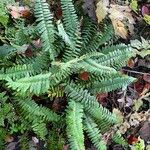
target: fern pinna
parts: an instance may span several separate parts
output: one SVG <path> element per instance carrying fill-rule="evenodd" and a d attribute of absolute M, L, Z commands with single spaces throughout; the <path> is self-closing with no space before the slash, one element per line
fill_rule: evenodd
<path fill-rule="evenodd" d="M 125 88 L 136 79 L 125 75 L 124 75 L 119 71 L 121 67 L 125 65 L 127 60 L 134 55 L 134 51 L 127 45 L 122 44 L 116 45 L 110 45 L 108 44 L 113 35 L 113 27 L 104 25 L 102 31 L 99 30 L 98 26 L 87 17 L 83 15 L 83 21 L 80 23 L 76 14 L 72 0 L 61 0 L 61 4 L 63 15 L 63 20 L 55 22 L 46 0 L 35 0 L 35 15 L 37 24 L 36 29 L 40 38 L 42 43 L 42 47 L 34 49 L 32 57 L 25 56 L 20 53 L 18 57 L 18 49 L 9 50 L 9 53 L 1 55 L 1 60 L 9 61 L 12 65 L 4 66 L 1 62 L 0 80 L 5 81 L 2 86 L 13 90 L 14 94 L 12 96 L 14 108 L 19 108 L 16 113 L 20 113 L 20 122 L 26 130 L 33 130 L 44 141 L 48 132 L 46 125 L 50 122 L 58 122 L 64 118 L 59 115 L 47 108 L 38 105 L 33 98 L 35 95 L 41 97 L 55 94 L 58 97 L 66 97 L 68 104 L 66 111 L 66 127 L 68 140 L 71 150 L 85 150 L 84 141 L 84 131 L 86 132 L 97 150 L 106 150 L 106 144 L 101 135 L 110 128 L 109 127 L 117 123 L 117 117 L 107 109 L 97 102 L 96 94 L 108 92 L 121 88 Z M 87 72 L 88 78 L 87 80 L 83 80 L 79 77 L 82 72 Z M 115 141 L 122 141 L 121 136 L 115 136 Z M 17 53 L 16 59 L 11 59 Z"/>

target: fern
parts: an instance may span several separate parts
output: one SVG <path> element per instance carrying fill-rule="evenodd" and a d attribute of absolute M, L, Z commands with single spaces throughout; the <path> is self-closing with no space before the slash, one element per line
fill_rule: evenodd
<path fill-rule="evenodd" d="M 27 99 L 23 99 L 22 101 L 21 97 L 19 100 L 19 98 L 15 100 L 17 100 L 17 106 L 18 104 L 21 110 L 22 110 L 22 114 L 23 114 L 25 118 L 33 121 L 35 120 L 36 121 L 34 117 L 33 119 L 33 116 L 38 117 L 38 120 L 41 120 L 39 119 L 46 121 L 54 121 L 54 122 L 59 120 L 60 118 L 57 114 L 51 111 L 47 108 L 40 106 L 37 105 L 33 100 Z"/>
<path fill-rule="evenodd" d="M 54 43 L 55 38 L 54 31 L 54 27 L 52 21 L 52 17 L 53 19 L 51 12 L 50 14 L 48 3 L 47 5 L 46 0 L 36 0 L 35 7 L 35 15 L 37 19 L 37 22 L 39 22 L 37 26 L 37 28 L 39 32 L 41 35 L 42 41 L 43 43 L 43 47 L 44 51 L 48 51 L 50 55 L 50 57 L 53 61 L 55 57 L 55 52 L 53 43 Z"/>
<path fill-rule="evenodd" d="M 127 142 L 125 140 L 121 135 L 119 132 L 120 131 L 117 132 L 113 135 L 112 140 L 118 144 L 122 145 L 124 148 L 127 148 L 128 146 Z"/>
<path fill-rule="evenodd" d="M 73 150 L 82 150 L 86 149 L 84 148 L 84 144 L 83 127 L 82 123 L 83 113 L 83 106 L 80 104 L 75 102 L 75 101 L 71 101 L 70 100 L 69 105 L 67 109 L 66 121 L 67 125 L 67 134 L 69 142 L 70 148 Z"/>
<path fill-rule="evenodd" d="M 126 76 L 121 76 L 119 75 L 115 77 L 111 76 L 113 77 L 109 79 L 105 79 L 98 82 L 99 81 L 95 81 L 92 83 L 92 87 L 90 91 L 93 93 L 104 93 L 112 91 L 118 89 L 123 88 L 125 89 L 128 85 L 134 81 L 135 81 L 135 78 Z"/>
<path fill-rule="evenodd" d="M 77 40 L 76 39 L 76 34 L 78 34 L 79 25 L 78 20 L 78 18 L 75 12 L 74 5 L 73 7 L 72 0 L 61 0 L 61 5 L 63 13 L 63 18 L 64 26 L 65 30 L 73 41 Z"/>
<path fill-rule="evenodd" d="M 100 28 L 88 18 L 83 15 L 83 22 L 77 16 L 72 0 L 61 0 L 61 6 L 63 14 L 62 21 L 58 21 L 56 25 L 51 12 L 51 8 L 46 2 L 46 0 L 35 0 L 35 6 L 34 10 L 37 26 L 28 24 L 28 21 L 17 20 L 13 27 L 7 28 L 5 31 L 7 42 L 6 40 L 7 45 L 0 46 L 0 82 L 2 91 L 6 91 L 6 94 L 0 92 L 0 103 L 3 109 L 5 108 L 5 113 L 1 114 L 2 121 L 0 131 L 2 131 L 5 124 L 4 120 L 7 120 L 8 124 L 8 129 L 11 133 L 28 134 L 33 131 L 37 136 L 45 142 L 50 129 L 53 133 L 53 127 L 57 128 L 57 132 L 63 131 L 66 126 L 68 142 L 71 150 L 84 150 L 84 129 L 96 149 L 105 150 L 107 143 L 104 142 L 102 138 L 102 134 L 109 130 L 111 126 L 118 123 L 116 116 L 106 108 L 99 104 L 95 96 L 98 93 L 105 93 L 114 90 L 126 87 L 136 79 L 122 74 L 119 71 L 126 63 L 130 57 L 134 56 L 135 51 L 131 49 L 131 45 L 120 44 L 116 45 L 109 42 L 113 36 L 113 28 L 109 24 L 108 26 L 104 25 Z M 115 141 L 125 146 L 126 144 L 120 135 L 117 133 L 111 138 Z M 32 56 L 30 57 L 26 56 L 26 44 L 30 44 L 32 46 Z M 28 140 L 24 137 L 22 137 L 21 145 L 22 149 L 28 149 Z M 47 105 L 56 111 L 55 107 L 61 107 L 63 111 L 58 111 L 60 115 L 57 114 L 50 109 L 46 107 Z M 34 47 L 32 41 L 40 38 L 42 43 L 38 43 L 39 45 Z M 81 73 L 87 72 L 87 80 L 82 79 Z M 67 135 L 63 132 L 61 135 L 64 137 Z M 57 100 L 57 106 L 54 106 Z M 18 116 L 14 119 L 15 114 Z M 66 120 L 63 119 L 65 115 Z"/>
<path fill-rule="evenodd" d="M 100 132 L 97 125 L 91 118 L 86 116 L 85 119 L 84 124 L 84 128 L 90 138 L 92 142 L 96 148 L 98 150 L 106 150 L 106 144 L 102 139 Z"/>
<path fill-rule="evenodd" d="M 68 94 L 68 98 L 69 97 L 74 100 L 78 102 L 81 102 L 83 105 L 86 111 L 93 117 L 97 120 L 100 121 L 105 121 L 110 124 L 116 123 L 117 121 L 116 122 L 116 117 L 110 113 L 107 109 L 104 108 L 100 105 L 99 104 L 94 96 L 90 96 L 92 95 L 88 93 L 88 91 L 78 87 L 76 85 L 72 84 L 68 85 L 67 84 L 65 90 Z"/>

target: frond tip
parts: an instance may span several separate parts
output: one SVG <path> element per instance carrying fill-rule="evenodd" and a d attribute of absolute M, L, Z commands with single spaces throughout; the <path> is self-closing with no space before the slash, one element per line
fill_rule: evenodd
<path fill-rule="evenodd" d="M 55 52 L 54 50 L 54 46 L 53 44 L 55 40 L 54 31 L 55 33 L 54 28 L 54 26 L 52 20 L 53 18 L 51 12 L 50 12 L 48 4 L 47 5 L 46 0 L 36 0 L 35 3 L 35 15 L 37 19 L 38 24 L 37 27 L 38 30 L 41 35 L 41 37 L 43 44 L 43 49 L 44 51 L 48 51 L 50 55 L 50 57 L 53 61 L 54 59 Z"/>
<path fill-rule="evenodd" d="M 69 105 L 67 111 L 66 119 L 67 127 L 67 134 L 71 150 L 82 150 L 86 149 L 84 147 L 84 143 L 83 126 L 82 122 L 83 112 L 83 106 L 79 103 L 72 100 L 69 103 Z"/>

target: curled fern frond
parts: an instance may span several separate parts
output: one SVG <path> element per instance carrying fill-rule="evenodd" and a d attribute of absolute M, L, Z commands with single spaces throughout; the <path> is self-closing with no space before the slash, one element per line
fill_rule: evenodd
<path fill-rule="evenodd" d="M 83 107 L 80 103 L 74 102 L 76 101 L 71 100 L 69 103 L 67 110 L 66 120 L 67 128 L 67 134 L 69 143 L 71 150 L 83 150 L 85 149 L 84 144 L 83 126 L 82 122 L 83 114 Z"/>

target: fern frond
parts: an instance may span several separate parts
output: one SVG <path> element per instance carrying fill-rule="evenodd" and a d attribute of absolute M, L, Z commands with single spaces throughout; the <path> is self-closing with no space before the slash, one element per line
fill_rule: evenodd
<path fill-rule="evenodd" d="M 102 75 L 106 74 L 109 75 L 117 73 L 117 71 L 113 68 L 105 66 L 102 65 L 97 63 L 95 60 L 89 59 L 87 60 L 86 60 L 78 64 L 77 68 L 79 68 L 85 70 L 85 71 L 93 73 L 98 75 Z"/>
<path fill-rule="evenodd" d="M 53 42 L 54 44 L 55 38 L 54 32 L 54 27 L 52 21 L 53 18 L 51 12 L 50 12 L 48 4 L 47 5 L 46 0 L 36 0 L 35 3 L 35 15 L 37 19 L 37 22 L 39 22 L 37 26 L 37 28 L 40 34 L 41 34 L 41 38 L 43 43 L 43 47 L 44 51 L 48 51 L 50 55 L 51 60 L 54 60 L 55 56 L 55 52 Z"/>
<path fill-rule="evenodd" d="M 18 106 L 19 106 L 23 116 L 24 116 L 25 119 L 28 119 L 33 122 L 37 119 L 34 119 L 38 117 L 38 120 L 48 121 L 52 121 L 57 122 L 60 118 L 57 114 L 53 112 L 49 109 L 45 107 L 39 106 L 32 100 L 27 98 L 25 99 L 20 98 L 16 99 L 16 101 Z"/>
<path fill-rule="evenodd" d="M 124 75 L 120 76 L 122 75 L 117 74 L 114 78 L 112 75 L 110 79 L 105 78 L 107 79 L 103 78 L 105 79 L 98 81 L 100 82 L 96 81 L 95 80 L 92 84 L 90 92 L 91 90 L 91 92 L 96 94 L 97 93 L 104 93 L 108 92 L 121 88 L 125 89 L 126 87 L 134 81 L 135 81 L 135 78 Z"/>
<path fill-rule="evenodd" d="M 64 96 L 64 92 L 62 88 L 58 86 L 58 87 L 51 88 L 48 92 L 48 97 L 54 98 L 54 97 L 58 98 L 59 97 L 63 97 Z"/>
<path fill-rule="evenodd" d="M 100 57 L 97 59 L 97 63 L 99 63 L 99 64 L 111 67 L 118 69 L 119 69 L 123 66 L 126 65 L 127 60 L 133 56 L 134 56 L 134 51 L 131 50 L 128 46 L 124 45 L 118 45 L 114 46 L 109 46 L 102 49 L 102 53 L 106 55 Z"/>
<path fill-rule="evenodd" d="M 20 138 L 20 142 L 19 147 L 20 145 L 21 150 L 29 150 L 29 140 L 26 134 L 24 136 L 23 134 Z"/>
<path fill-rule="evenodd" d="M 102 136 L 99 129 L 98 128 L 97 124 L 94 122 L 95 121 L 90 118 L 91 117 L 85 116 L 84 124 L 84 128 L 90 138 L 92 142 L 96 148 L 98 150 L 106 150 L 106 143 L 103 141 L 101 136 Z"/>
<path fill-rule="evenodd" d="M 61 4 L 63 15 L 63 21 L 65 30 L 69 36 L 72 40 L 73 41 L 75 42 L 76 40 L 77 35 L 79 31 L 79 27 L 78 18 L 76 14 L 72 0 L 61 0 Z"/>
<path fill-rule="evenodd" d="M 37 120 L 36 118 L 32 123 L 32 126 L 31 126 L 35 134 L 37 134 L 37 136 L 41 137 L 39 138 L 45 140 L 45 136 L 46 136 L 48 132 L 47 131 L 46 124 Z"/>
<path fill-rule="evenodd" d="M 98 121 L 103 121 L 108 123 L 107 126 L 110 124 L 113 124 L 117 122 L 116 117 L 115 115 L 111 113 L 105 108 L 97 102 L 96 98 L 90 94 L 87 90 L 84 90 L 84 89 L 77 86 L 73 83 L 69 83 L 71 84 L 67 84 L 65 88 L 65 92 L 69 95 L 67 96 L 74 100 L 81 103 L 84 107 L 85 110 L 93 117 Z"/>
<path fill-rule="evenodd" d="M 0 80 L 4 80 L 8 78 L 9 77 L 13 79 L 18 79 L 24 77 L 28 77 L 34 74 L 34 70 L 32 66 L 33 65 L 16 65 L 13 67 L 9 68 L 4 71 L 4 70 L 3 68 L 0 72 Z"/>
<path fill-rule="evenodd" d="M 27 93 L 27 91 L 31 93 L 37 94 L 38 95 L 46 92 L 46 90 L 47 92 L 50 86 L 50 81 L 49 79 L 51 75 L 51 73 L 46 73 L 48 74 L 42 74 L 31 77 L 28 77 L 22 78 L 16 81 L 11 80 L 13 79 L 7 78 L 8 83 L 7 81 L 7 86 L 13 89 L 13 90 L 17 90 L 18 92 L 20 91 L 22 93 Z"/>
<path fill-rule="evenodd" d="M 97 51 L 99 47 L 107 42 L 111 39 L 113 34 L 113 30 L 112 26 L 108 26 L 107 28 L 106 26 L 104 32 L 100 33 L 99 32 L 95 34 L 94 38 L 92 34 L 91 37 L 92 35 L 92 40 L 88 42 L 88 43 L 84 49 L 83 48 L 84 53 L 90 52 L 93 51 Z"/>
<path fill-rule="evenodd" d="M 72 101 L 69 102 L 69 105 L 67 109 L 66 121 L 67 127 L 67 134 L 69 143 L 71 150 L 83 150 L 85 149 L 84 144 L 83 126 L 82 122 L 83 112 L 83 106 L 79 103 L 76 102 L 72 100 Z"/>
<path fill-rule="evenodd" d="M 129 147 L 128 146 L 128 144 L 119 132 L 117 132 L 115 133 L 114 134 L 112 137 L 112 140 L 116 143 L 121 145 L 125 148 Z"/>
<path fill-rule="evenodd" d="M 87 18 L 83 18 L 83 23 L 82 36 L 81 34 L 82 38 L 82 49 L 86 49 L 86 44 L 87 46 L 89 42 L 91 42 L 93 35 L 94 37 L 97 32 L 97 28 L 96 25 L 93 21 L 86 17 Z"/>

